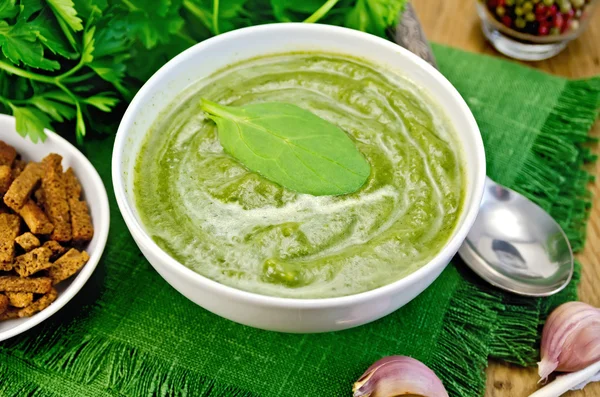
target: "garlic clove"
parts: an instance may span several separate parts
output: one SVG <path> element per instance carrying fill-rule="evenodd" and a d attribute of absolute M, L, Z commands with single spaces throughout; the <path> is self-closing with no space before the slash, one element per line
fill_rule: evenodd
<path fill-rule="evenodd" d="M 542 382 L 554 371 L 571 372 L 580 370 L 595 362 L 600 361 L 600 310 L 582 302 L 568 302 L 555 309 L 548 318 L 543 330 L 541 348 L 541 360 L 538 364 L 538 372 Z"/>
<path fill-rule="evenodd" d="M 415 395 L 427 397 L 449 397 L 441 381 L 432 370 L 419 361 L 410 357 L 402 356 L 390 356 L 379 360 L 369 367 L 366 371 L 353 386 L 354 397 L 391 397 L 403 395 Z"/>

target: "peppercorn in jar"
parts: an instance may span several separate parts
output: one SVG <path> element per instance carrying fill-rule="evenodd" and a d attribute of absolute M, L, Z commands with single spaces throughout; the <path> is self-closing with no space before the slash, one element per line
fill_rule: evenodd
<path fill-rule="evenodd" d="M 506 55 L 523 60 L 539 60 L 548 58 L 556 54 L 566 47 L 568 42 L 578 37 L 589 20 L 598 0 L 479 0 L 478 11 L 482 21 L 483 32 L 488 39 L 498 50 Z"/>

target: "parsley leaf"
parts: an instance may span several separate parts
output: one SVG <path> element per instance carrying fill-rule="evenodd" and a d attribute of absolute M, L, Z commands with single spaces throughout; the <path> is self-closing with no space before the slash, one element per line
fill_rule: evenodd
<path fill-rule="evenodd" d="M 75 116 L 75 111 L 73 107 L 57 101 L 51 99 L 46 96 L 43 95 L 39 96 L 35 96 L 28 100 L 29 103 L 48 115 L 53 119 L 58 122 L 62 122 L 66 120 L 72 120 Z"/>
<path fill-rule="evenodd" d="M 108 8 L 108 0 L 74 0 L 76 9 L 81 17 L 88 19 L 93 13 L 97 12 L 101 13 Z"/>
<path fill-rule="evenodd" d="M 32 21 L 29 24 L 35 32 L 41 43 L 53 53 L 64 57 L 68 59 L 74 59 L 78 57 L 78 52 L 72 50 L 69 46 L 63 33 L 62 33 L 54 16 L 50 10 L 46 8 Z"/>
<path fill-rule="evenodd" d="M 272 0 L 272 4 L 275 16 L 279 21 L 288 22 L 300 21 L 313 13 L 324 4 L 324 0 L 306 0 L 302 1 L 292 0 Z"/>
<path fill-rule="evenodd" d="M 46 0 L 49 5 L 56 16 L 67 24 L 71 30 L 75 32 L 83 30 L 82 20 L 78 17 L 72 0 Z"/>
<path fill-rule="evenodd" d="M 76 104 L 76 137 L 78 142 L 82 144 L 84 138 L 86 134 L 86 127 L 82 112 L 81 106 L 78 101 Z"/>
<path fill-rule="evenodd" d="M 32 67 L 47 70 L 56 70 L 60 68 L 60 64 L 56 61 L 52 61 L 44 58 L 44 53 L 43 48 L 37 37 L 35 28 L 22 20 L 19 20 L 14 26 L 10 26 L 6 21 L 0 21 L 0 46 L 4 55 L 12 62 L 17 65 L 22 63 Z"/>
<path fill-rule="evenodd" d="M 92 26 L 90 29 L 85 31 L 83 35 L 83 46 L 80 63 L 85 64 L 91 63 L 94 58 L 93 52 L 94 54 L 94 45 L 95 41 L 94 39 L 94 35 L 96 28 Z"/>
<path fill-rule="evenodd" d="M 345 24 L 347 27 L 363 31 L 384 37 L 386 36 L 386 29 L 392 26 L 398 17 L 400 12 L 404 6 L 404 2 L 393 0 L 357 0 L 355 7 L 346 15 Z"/>
<path fill-rule="evenodd" d="M 183 3 L 185 9 L 193 15 L 205 26 L 209 29 L 212 34 L 218 34 L 246 26 L 250 26 L 252 23 L 249 15 L 245 8 L 249 0 L 220 0 L 216 2 L 213 0 L 185 0 Z"/>
<path fill-rule="evenodd" d="M 0 19 L 9 19 L 15 17 L 19 11 L 15 3 L 15 0 L 5 0 L 1 2 L 0 3 Z"/>
<path fill-rule="evenodd" d="M 42 9 L 43 7 L 41 0 L 21 0 L 20 4 L 21 10 L 19 14 L 19 19 L 24 19 L 22 20 L 28 21 L 31 16 Z"/>
<path fill-rule="evenodd" d="M 168 43 L 171 38 L 170 35 L 177 33 L 184 26 L 184 21 L 179 14 L 178 7 L 169 7 L 170 0 L 156 0 L 152 6 L 149 6 L 146 1 L 139 0 L 137 1 L 131 0 L 127 2 L 130 4 L 130 9 L 125 18 L 134 37 L 140 40 L 147 49 L 152 49 L 159 43 Z"/>
<path fill-rule="evenodd" d="M 110 112 L 115 105 L 119 102 L 118 98 L 111 96 L 111 93 L 103 93 L 105 94 L 100 94 L 92 96 L 83 100 L 83 102 L 87 104 L 95 107 L 104 112 Z"/>
<path fill-rule="evenodd" d="M 35 143 L 40 140 L 45 142 L 46 136 L 44 129 L 47 128 L 51 128 L 50 122 L 51 122 L 50 118 L 42 111 L 32 107 L 21 107 L 10 105 L 11 109 L 16 120 L 16 130 L 22 137 L 29 136 L 31 140 Z"/>

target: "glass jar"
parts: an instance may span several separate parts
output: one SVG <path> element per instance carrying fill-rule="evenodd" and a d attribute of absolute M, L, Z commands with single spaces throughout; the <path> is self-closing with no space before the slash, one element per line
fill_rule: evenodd
<path fill-rule="evenodd" d="M 570 41 L 575 39 L 583 32 L 590 21 L 597 5 L 600 0 L 478 0 L 477 9 L 482 22 L 482 29 L 485 36 L 499 52 L 519 60 L 534 61 L 550 58 L 563 50 Z"/>

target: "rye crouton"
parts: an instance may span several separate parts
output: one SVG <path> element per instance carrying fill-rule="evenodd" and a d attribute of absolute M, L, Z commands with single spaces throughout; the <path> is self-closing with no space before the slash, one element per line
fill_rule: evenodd
<path fill-rule="evenodd" d="M 6 165 L 0 165 L 0 197 L 4 196 L 4 194 L 8 191 L 13 180 L 12 173 L 12 171 L 10 167 Z"/>
<path fill-rule="evenodd" d="M 72 199 L 79 200 L 81 196 L 82 190 L 81 184 L 79 182 L 72 168 L 69 168 L 64 174 L 64 178 L 66 191 L 68 199 Z"/>
<path fill-rule="evenodd" d="M 17 153 L 15 149 L 11 146 L 0 140 L 0 165 L 5 165 L 11 167 L 17 156 Z"/>
<path fill-rule="evenodd" d="M 30 232 L 27 232 L 15 238 L 15 242 L 20 246 L 27 252 L 28 252 L 36 248 L 40 247 L 40 242 L 38 238 Z"/>
<path fill-rule="evenodd" d="M 0 314 L 0 321 L 8 320 L 17 318 L 19 317 L 18 314 L 19 309 L 15 308 L 9 307 L 5 312 Z"/>
<path fill-rule="evenodd" d="M 50 304 L 56 300 L 58 294 L 56 289 L 52 288 L 48 293 L 41 297 L 39 299 L 28 306 L 19 310 L 18 315 L 20 317 L 29 317 L 36 313 L 41 311 L 48 307 Z"/>
<path fill-rule="evenodd" d="M 51 260 L 53 261 L 57 259 L 64 254 L 67 250 L 67 249 L 62 246 L 57 242 L 52 240 L 50 240 L 45 242 L 42 246 L 48 248 L 52 252 L 51 256 Z"/>
<path fill-rule="evenodd" d="M 23 172 L 27 165 L 27 162 L 23 161 L 24 160 L 17 159 L 14 163 L 12 169 L 13 180 L 14 179 L 15 179 Z"/>
<path fill-rule="evenodd" d="M 6 292 L 5 294 L 9 300 L 9 305 L 16 308 L 22 308 L 27 306 L 31 304 L 34 298 L 33 293 L 21 292 Z"/>
<path fill-rule="evenodd" d="M 52 279 L 47 277 L 31 278 L 22 278 L 18 276 L 0 276 L 0 291 L 5 292 L 28 292 L 40 294 L 46 294 L 52 289 Z"/>
<path fill-rule="evenodd" d="M 54 285 L 68 278 L 74 274 L 89 260 L 89 256 L 85 251 L 79 252 L 77 249 L 71 248 L 68 252 L 58 259 L 48 270 L 48 276 L 51 278 Z"/>
<path fill-rule="evenodd" d="M 13 266 L 14 270 L 22 277 L 27 277 L 37 272 L 48 268 L 52 266 L 50 259 L 52 253 L 50 249 L 43 247 L 39 247 L 25 254 L 19 256 L 15 258 Z"/>
<path fill-rule="evenodd" d="M 22 172 L 13 182 L 4 197 L 4 201 L 8 207 L 18 212 L 21 207 L 25 204 L 34 189 L 42 177 L 43 170 L 38 163 L 29 163 Z"/>
<path fill-rule="evenodd" d="M 29 199 L 18 212 L 21 216 L 26 224 L 33 234 L 50 234 L 54 230 L 54 226 L 48 219 L 46 215 L 42 210 L 33 200 Z"/>
<path fill-rule="evenodd" d="M 4 313 L 8 308 L 9 306 L 9 299 L 7 296 L 0 294 L 0 314 Z"/>
<path fill-rule="evenodd" d="M 47 215 L 54 227 L 54 229 L 51 235 L 51 239 L 61 242 L 67 242 L 71 240 L 71 225 L 65 185 L 63 178 L 62 167 L 61 165 L 62 157 L 56 154 L 51 154 L 42 159 L 43 171 L 42 184 L 44 199 L 44 204 Z"/>
<path fill-rule="evenodd" d="M 93 237 L 94 231 L 88 207 L 86 202 L 75 199 L 69 199 L 69 204 L 72 228 L 72 239 L 74 243 L 81 243 L 90 241 Z"/>
<path fill-rule="evenodd" d="M 42 208 L 44 207 L 44 196 L 42 187 L 40 186 L 39 188 L 34 191 L 33 196 L 34 199 L 38 205 L 39 206 Z"/>
<path fill-rule="evenodd" d="M 20 227 L 20 218 L 16 215 L 2 213 L 0 216 L 0 270 L 11 270 L 15 251 L 15 238 L 19 235 Z"/>

